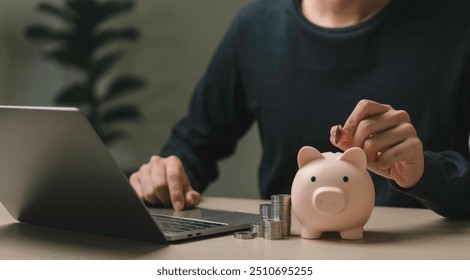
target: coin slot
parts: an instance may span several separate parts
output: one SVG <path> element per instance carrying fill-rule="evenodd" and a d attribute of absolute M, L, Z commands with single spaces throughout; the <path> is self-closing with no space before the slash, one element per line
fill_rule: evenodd
<path fill-rule="evenodd" d="M 194 235 L 192 234 L 188 234 L 187 237 L 192 237 Z"/>

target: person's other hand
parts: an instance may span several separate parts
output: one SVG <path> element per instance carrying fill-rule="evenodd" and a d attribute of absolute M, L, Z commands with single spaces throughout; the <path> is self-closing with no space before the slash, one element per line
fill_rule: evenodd
<path fill-rule="evenodd" d="M 176 210 L 182 210 L 189 207 L 195 206 L 200 203 L 201 198 L 200 193 L 194 190 L 191 185 L 182 163 L 178 157 L 172 156 L 165 158 L 157 156 L 152 156 L 147 164 L 142 165 L 140 169 L 131 175 L 130 182 L 138 195 L 144 202 L 154 205 L 162 205 L 166 207 L 172 207 Z"/>
<path fill-rule="evenodd" d="M 368 169 L 377 174 L 393 180 L 400 186 L 404 188 L 412 188 L 421 178 L 424 171 L 424 163 L 423 146 L 421 140 L 418 138 L 416 130 L 412 124 L 408 113 L 402 110 L 396 110 L 389 105 L 382 104 L 368 100 L 361 100 L 350 115 L 343 127 L 337 126 L 332 127 L 330 133 L 330 141 L 336 146 L 344 151 L 352 147 L 359 147 L 363 149 L 367 157 L 368 165 Z M 335 132 L 340 135 L 335 137 Z"/>

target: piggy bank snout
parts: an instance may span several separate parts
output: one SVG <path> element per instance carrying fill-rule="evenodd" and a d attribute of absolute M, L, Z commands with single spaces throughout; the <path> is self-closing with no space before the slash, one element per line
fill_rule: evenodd
<path fill-rule="evenodd" d="M 319 188 L 314 191 L 312 199 L 313 201 L 313 205 L 317 210 L 326 214 L 334 214 L 340 212 L 345 208 L 347 201 L 346 194 L 342 189 L 337 187 L 324 186 Z"/>

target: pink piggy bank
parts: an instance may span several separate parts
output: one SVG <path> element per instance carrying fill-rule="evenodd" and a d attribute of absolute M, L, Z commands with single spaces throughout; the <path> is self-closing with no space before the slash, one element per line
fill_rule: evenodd
<path fill-rule="evenodd" d="M 363 235 L 363 228 L 370 217 L 374 206 L 375 194 L 372 180 L 366 168 L 367 162 L 366 156 L 363 150 L 359 148 L 351 148 L 343 153 L 321 153 L 313 147 L 305 146 L 298 152 L 298 163 L 299 169 L 294 179 L 291 192 L 292 209 L 301 225 L 301 237 L 308 239 L 320 238 L 323 232 L 339 232 L 343 239 L 361 239 Z"/>

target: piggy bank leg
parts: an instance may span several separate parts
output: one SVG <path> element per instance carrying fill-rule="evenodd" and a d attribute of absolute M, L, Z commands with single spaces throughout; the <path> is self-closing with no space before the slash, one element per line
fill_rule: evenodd
<path fill-rule="evenodd" d="M 323 232 L 311 230 L 305 227 L 302 227 L 301 230 L 301 237 L 305 239 L 317 239 L 321 237 L 322 233 Z"/>
<path fill-rule="evenodd" d="M 357 227 L 359 228 L 355 228 L 343 231 L 340 232 L 341 237 L 344 239 L 352 240 L 361 239 L 363 238 L 363 227 Z"/>

